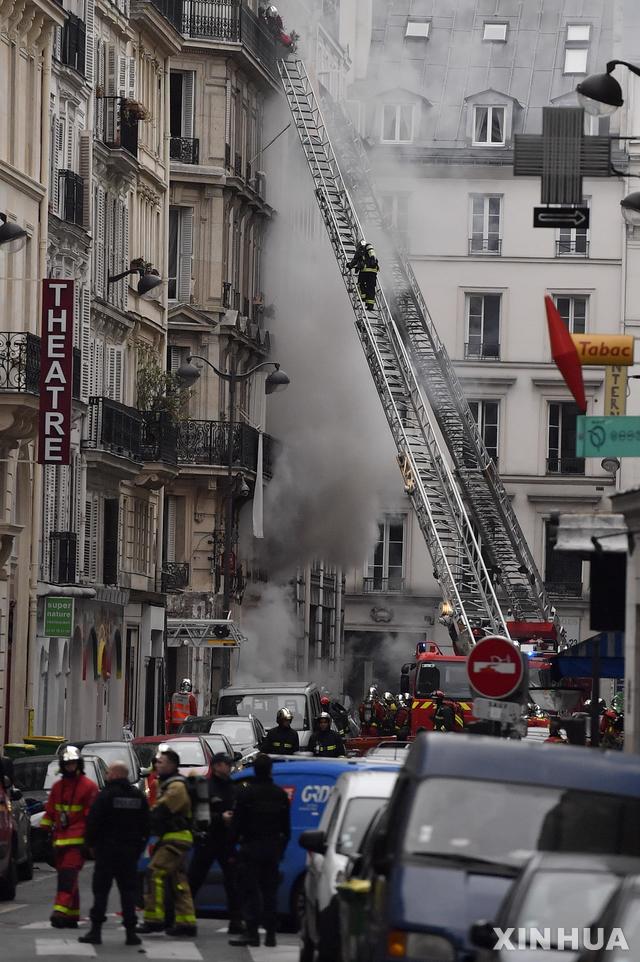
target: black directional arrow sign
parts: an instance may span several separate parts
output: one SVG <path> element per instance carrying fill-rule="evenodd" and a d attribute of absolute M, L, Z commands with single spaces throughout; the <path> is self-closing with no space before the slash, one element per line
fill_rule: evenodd
<path fill-rule="evenodd" d="M 534 228 L 580 228 L 585 229 L 589 227 L 589 207 L 562 208 L 534 207 L 534 213 L 533 224 Z"/>

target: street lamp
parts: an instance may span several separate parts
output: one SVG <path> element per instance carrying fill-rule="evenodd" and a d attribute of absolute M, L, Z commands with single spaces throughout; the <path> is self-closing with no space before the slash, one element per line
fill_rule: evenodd
<path fill-rule="evenodd" d="M 640 226 L 640 191 L 629 193 L 620 203 L 623 217 L 627 224 L 633 227 Z"/>
<path fill-rule="evenodd" d="M 621 86 L 611 75 L 617 65 L 625 66 L 635 75 L 640 76 L 640 68 L 625 61 L 615 60 L 606 63 L 606 73 L 590 76 L 578 84 L 576 89 L 580 103 L 588 113 L 597 116 L 605 116 L 613 114 L 624 103 Z"/>
<path fill-rule="evenodd" d="M 265 361 L 245 372 L 239 374 L 232 366 L 228 372 L 222 372 L 213 363 L 201 356 L 191 355 L 176 371 L 177 378 L 187 388 L 192 387 L 200 377 L 202 371 L 191 362 L 198 360 L 210 367 L 217 376 L 229 384 L 228 446 L 227 455 L 227 495 L 225 527 L 223 577 L 224 581 L 223 608 L 226 617 L 230 616 L 231 560 L 233 513 L 233 497 L 235 482 L 233 474 L 233 435 L 235 423 L 235 408 L 237 383 L 247 381 L 255 372 L 272 365 L 274 369 L 268 376 L 265 382 L 265 393 L 270 394 L 284 390 L 291 381 L 277 362 Z M 248 494 L 246 482 L 242 479 L 240 493 L 242 494 L 242 483 Z"/>
<path fill-rule="evenodd" d="M 0 247 L 7 253 L 14 253 L 25 247 L 28 237 L 27 232 L 16 223 L 8 221 L 6 214 L 0 212 Z"/>
<path fill-rule="evenodd" d="M 108 284 L 115 283 L 128 276 L 138 274 L 139 278 L 137 286 L 137 292 L 140 297 L 146 300 L 160 300 L 161 292 L 162 279 L 156 270 L 141 258 L 131 262 L 131 269 L 116 275 L 108 277 Z"/>

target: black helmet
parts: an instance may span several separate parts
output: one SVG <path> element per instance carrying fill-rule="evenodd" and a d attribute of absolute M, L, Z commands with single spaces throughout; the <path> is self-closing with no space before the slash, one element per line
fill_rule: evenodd
<path fill-rule="evenodd" d="M 331 723 L 331 717 L 328 712 L 322 711 L 316 718 L 316 724 L 319 725 L 321 721 L 326 721 Z"/>

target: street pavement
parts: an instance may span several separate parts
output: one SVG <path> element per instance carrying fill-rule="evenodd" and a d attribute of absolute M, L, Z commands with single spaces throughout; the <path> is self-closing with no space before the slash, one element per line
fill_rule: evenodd
<path fill-rule="evenodd" d="M 40 956 L 48 958 L 52 962 L 76 958 L 92 958 L 110 962 L 122 962 L 126 959 L 171 960 L 225 962 L 297 962 L 299 955 L 299 941 L 293 934 L 279 935 L 277 949 L 229 947 L 225 920 L 199 919 L 197 939 L 171 940 L 162 934 L 144 937 L 141 947 L 124 947 L 124 932 L 120 918 L 115 914 L 120 908 L 116 888 L 112 891 L 108 910 L 109 918 L 102 931 L 103 945 L 97 946 L 80 944 L 76 939 L 89 927 L 87 916 L 91 903 L 91 862 L 83 871 L 81 877 L 81 912 L 83 917 L 79 930 L 54 930 L 49 923 L 55 889 L 55 872 L 46 864 L 37 862 L 33 881 L 20 883 L 15 902 L 0 902 L 0 959 L 10 962 L 26 962 Z"/>

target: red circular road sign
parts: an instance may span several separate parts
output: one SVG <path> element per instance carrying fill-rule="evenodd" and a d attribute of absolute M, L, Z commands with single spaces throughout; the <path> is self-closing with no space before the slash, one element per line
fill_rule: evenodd
<path fill-rule="evenodd" d="M 505 698 L 514 693 L 523 680 L 524 670 L 521 653 L 509 639 L 497 636 L 489 636 L 479 641 L 468 655 L 467 668 L 469 682 L 474 691 L 482 697 L 493 699 Z"/>

